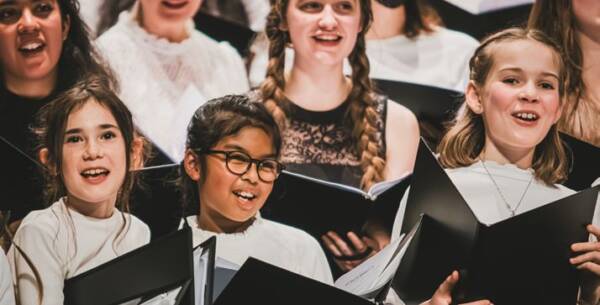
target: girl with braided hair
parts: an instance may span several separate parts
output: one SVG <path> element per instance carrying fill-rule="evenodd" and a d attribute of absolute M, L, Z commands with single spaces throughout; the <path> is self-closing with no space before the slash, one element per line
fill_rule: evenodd
<path fill-rule="evenodd" d="M 282 131 L 283 142 L 281 160 L 289 170 L 321 179 L 368 189 L 377 182 L 399 178 L 412 171 L 419 135 L 417 120 L 409 110 L 383 96 L 375 94 L 369 77 L 369 63 L 365 53 L 365 34 L 369 27 L 372 18 L 370 1 L 366 0 L 278 0 L 272 2 L 272 8 L 267 20 L 266 33 L 269 39 L 269 64 L 265 80 L 254 94 L 256 99 L 262 101 L 277 121 Z M 367 248 L 365 244 L 367 239 L 360 239 L 352 232 L 348 233 L 354 249 L 346 244 L 332 231 L 323 240 L 335 256 L 352 256 Z M 292 46 L 295 54 L 290 74 L 284 75 L 285 46 Z M 352 75 L 344 76 L 343 65 L 347 57 L 352 67 Z M 350 270 L 354 265 L 347 265 L 345 261 L 337 261 L 342 270 Z M 370 246 L 379 249 L 378 242 Z"/>

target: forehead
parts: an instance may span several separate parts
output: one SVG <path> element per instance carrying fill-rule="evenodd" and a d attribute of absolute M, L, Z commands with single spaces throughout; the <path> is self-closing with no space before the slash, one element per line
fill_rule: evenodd
<path fill-rule="evenodd" d="M 217 148 L 240 148 L 253 156 L 260 156 L 273 154 L 274 147 L 272 142 L 273 140 L 271 136 L 261 128 L 252 126 L 248 126 L 243 128 L 235 134 L 224 137 L 214 146 Z"/>
<path fill-rule="evenodd" d="M 561 71 L 559 54 L 552 48 L 540 42 L 530 39 L 519 39 L 499 42 L 493 45 L 490 51 L 493 64 L 490 71 L 491 73 L 508 68 L 518 68 L 524 71 L 532 73 L 551 73 L 556 75 L 560 75 Z"/>
<path fill-rule="evenodd" d="M 83 126 L 94 126 L 104 124 L 108 124 L 117 125 L 116 120 L 111 112 L 109 108 L 93 99 L 90 99 L 82 105 L 73 109 L 73 110 L 68 117 L 67 124 L 67 129 L 75 128 L 79 128 Z"/>

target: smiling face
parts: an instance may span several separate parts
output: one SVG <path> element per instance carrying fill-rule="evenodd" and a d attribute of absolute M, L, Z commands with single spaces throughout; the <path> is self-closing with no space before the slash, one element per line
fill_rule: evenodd
<path fill-rule="evenodd" d="M 191 19 L 196 13 L 202 3 L 202 0 L 141 0 L 140 3 L 142 7 L 144 17 L 144 21 L 158 25 L 166 23 L 182 23 Z"/>
<path fill-rule="evenodd" d="M 521 39 L 517 40 L 500 42 L 489 50 L 493 59 L 493 64 L 481 89 L 471 81 L 467 90 L 467 103 L 471 110 L 482 115 L 485 127 L 486 141 L 486 146 L 493 145 L 502 150 L 511 151 L 524 150 L 532 152 L 535 148 L 546 136 L 551 127 L 560 118 L 559 75 L 560 71 L 558 56 L 552 49 L 537 41 Z"/>
<path fill-rule="evenodd" d="M 5 82 L 19 82 L 36 81 L 56 78 L 57 66 L 62 50 L 63 40 L 67 37 L 69 22 L 62 20 L 59 6 L 56 0 L 24 0 L 20 1 L 8 0 L 0 0 L 0 51 L 0 63 Z"/>
<path fill-rule="evenodd" d="M 73 111 L 68 118 L 63 142 L 62 165 L 62 174 L 69 199 L 69 204 L 73 206 L 90 205 L 102 205 L 106 210 L 110 210 L 115 204 L 118 192 L 124 181 L 126 170 L 126 148 L 123 136 L 114 117 L 106 107 L 93 100 L 87 102 L 81 107 Z"/>
<path fill-rule="evenodd" d="M 224 154 L 208 154 L 203 156 L 206 166 L 203 179 L 196 175 L 201 172 L 198 168 L 192 170 L 196 172 L 189 176 L 193 179 L 202 181 L 199 187 L 201 217 L 210 217 L 211 222 L 222 228 L 228 226 L 232 223 L 244 223 L 252 219 L 264 204 L 273 187 L 273 182 L 265 182 L 259 179 L 255 164 L 242 176 L 234 174 L 227 169 Z M 261 160 L 276 157 L 272 137 L 263 130 L 256 127 L 244 127 L 236 134 L 221 139 L 211 150 L 234 151 L 240 151 L 246 153 L 252 158 Z M 193 157 L 189 151 L 186 160 Z M 190 171 L 186 168 L 188 176 Z"/>
<path fill-rule="evenodd" d="M 361 30 L 360 5 L 358 0 L 291 0 L 288 6 L 286 14 L 286 27 L 289 32 L 295 53 L 295 58 L 303 62 L 326 64 L 327 65 L 341 65 L 343 61 L 352 51 L 355 45 L 358 34 Z"/>

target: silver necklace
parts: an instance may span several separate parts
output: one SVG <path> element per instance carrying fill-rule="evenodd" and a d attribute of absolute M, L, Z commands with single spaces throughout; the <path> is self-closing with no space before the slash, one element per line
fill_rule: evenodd
<path fill-rule="evenodd" d="M 504 196 L 499 186 L 485 165 L 484 161 L 481 158 L 480 161 L 490 179 L 493 183 L 496 189 L 504 203 L 506 207 L 510 213 L 511 217 L 515 216 L 517 210 L 520 206 L 525 196 L 529 189 L 534 177 L 532 176 L 528 183 L 528 184 L 520 198 L 520 199 L 515 207 L 513 209 L 508 203 L 508 202 Z"/>

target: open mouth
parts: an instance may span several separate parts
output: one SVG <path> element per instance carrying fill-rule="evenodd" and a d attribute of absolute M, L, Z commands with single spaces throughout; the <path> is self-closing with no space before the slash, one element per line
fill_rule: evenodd
<path fill-rule="evenodd" d="M 538 120 L 540 118 L 539 117 L 536 113 L 532 112 L 516 112 L 512 114 L 512 116 L 520 120 L 527 122 L 534 122 Z"/>
<path fill-rule="evenodd" d="M 161 4 L 171 9 L 179 9 L 185 7 L 188 3 L 188 1 L 161 1 Z"/>
<path fill-rule="evenodd" d="M 45 44 L 43 42 L 37 41 L 31 41 L 33 42 L 28 42 L 21 45 L 18 50 L 23 54 L 27 56 L 36 54 L 40 52 L 45 48 Z"/>
<path fill-rule="evenodd" d="M 90 168 L 92 169 L 87 169 L 81 172 L 80 175 L 86 179 L 93 179 L 95 178 L 109 176 L 107 175 L 111 172 L 109 170 L 102 168 Z"/>
<path fill-rule="evenodd" d="M 243 201 L 247 201 L 246 202 L 254 200 L 257 196 L 254 194 L 250 192 L 244 191 L 233 191 L 234 196 L 235 195 Z"/>
<path fill-rule="evenodd" d="M 342 36 L 335 34 L 320 34 L 322 35 L 317 35 L 313 36 L 313 39 L 320 43 L 330 43 L 328 44 L 340 42 L 342 38 Z"/>

